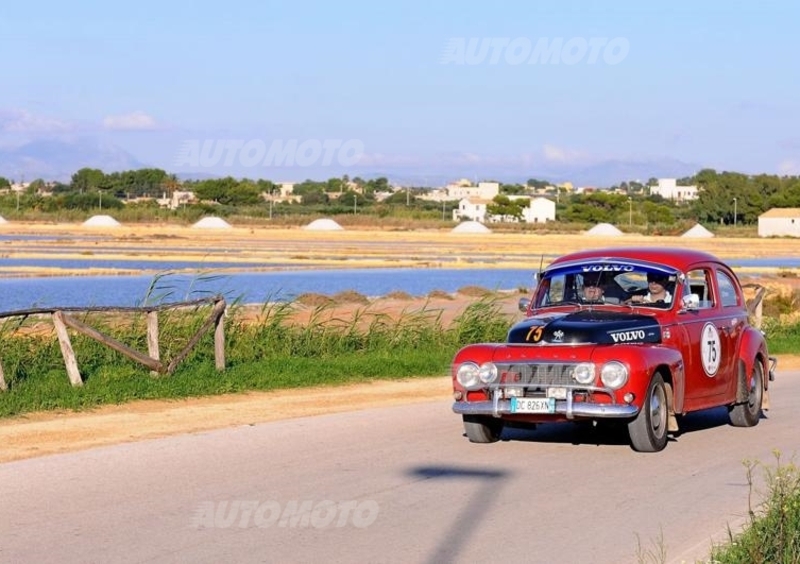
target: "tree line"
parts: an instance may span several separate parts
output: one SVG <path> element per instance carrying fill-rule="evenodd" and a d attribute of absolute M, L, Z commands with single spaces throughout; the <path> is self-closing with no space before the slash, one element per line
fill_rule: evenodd
<path fill-rule="evenodd" d="M 98 169 L 82 168 L 72 175 L 70 182 L 48 184 L 40 179 L 34 180 L 22 194 L 6 194 L 0 198 L 0 207 L 6 214 L 10 210 L 50 213 L 67 210 L 119 209 L 135 200 L 169 197 L 177 190 L 191 191 L 201 201 L 221 212 L 254 213 L 259 216 L 269 206 L 269 214 L 350 213 L 385 215 L 403 213 L 410 217 L 451 218 L 450 211 L 459 204 L 456 200 L 442 204 L 420 198 L 435 189 L 427 186 L 406 187 L 393 192 L 387 177 L 368 179 L 345 176 L 319 181 L 310 179 L 294 184 L 292 193 L 298 201 L 292 203 L 278 202 L 279 185 L 270 180 L 226 177 L 183 181 L 162 169 L 152 168 L 106 173 Z M 677 203 L 649 193 L 649 187 L 657 183 L 654 177 L 645 182 L 627 181 L 603 190 L 577 194 L 552 186 L 549 181 L 532 178 L 524 183 L 500 183 L 500 193 L 486 210 L 493 215 L 520 218 L 531 197 L 543 195 L 557 201 L 556 216 L 558 221 L 584 223 L 608 222 L 625 225 L 673 225 L 679 222 L 692 220 L 707 224 L 753 224 L 761 213 L 775 207 L 800 207 L 800 176 L 756 175 L 704 169 L 693 176 L 679 179 L 678 185 L 698 185 L 698 199 L 684 203 Z M 12 182 L 0 176 L 0 189 L 9 187 Z M 545 190 L 544 194 L 533 194 L 534 189 Z M 389 197 L 377 198 L 379 193 L 389 193 Z M 135 205 L 153 206 L 152 201 Z M 527 196 L 522 200 L 511 196 Z"/>

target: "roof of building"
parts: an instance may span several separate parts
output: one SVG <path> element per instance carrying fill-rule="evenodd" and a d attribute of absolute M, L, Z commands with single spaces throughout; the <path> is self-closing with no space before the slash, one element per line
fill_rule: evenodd
<path fill-rule="evenodd" d="M 773 208 L 759 215 L 759 218 L 796 218 L 800 217 L 800 208 Z"/>

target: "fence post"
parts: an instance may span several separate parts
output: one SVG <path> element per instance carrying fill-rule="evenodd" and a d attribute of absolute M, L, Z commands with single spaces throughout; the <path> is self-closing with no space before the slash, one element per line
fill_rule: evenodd
<path fill-rule="evenodd" d="M 6 391 L 7 389 L 7 385 L 4 378 L 4 374 L 1 362 L 0 365 L 0 391 Z"/>
<path fill-rule="evenodd" d="M 158 316 L 157 310 L 152 310 L 147 312 L 147 335 L 148 355 L 155 360 L 160 360 L 159 339 Z M 158 375 L 158 371 L 151 371 L 151 375 Z"/>
<path fill-rule="evenodd" d="M 66 368 L 70 381 L 73 386 L 82 386 L 83 382 L 79 371 L 76 358 L 70 340 L 63 317 L 63 312 L 56 310 L 53 314 L 53 320 Z"/>
<path fill-rule="evenodd" d="M 214 341 L 215 363 L 217 371 L 224 371 L 225 367 L 225 351 L 224 328 L 223 318 L 225 317 L 225 301 L 222 299 L 223 308 L 217 317 L 215 323 Z"/>

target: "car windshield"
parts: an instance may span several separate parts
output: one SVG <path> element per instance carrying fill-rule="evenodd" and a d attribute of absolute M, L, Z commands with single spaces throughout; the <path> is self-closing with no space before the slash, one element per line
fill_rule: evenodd
<path fill-rule="evenodd" d="M 617 261 L 605 259 L 552 267 L 543 272 L 535 295 L 535 307 L 546 307 L 573 304 L 592 304 L 603 305 L 628 304 L 650 307 L 669 308 L 673 302 L 678 274 L 675 269 L 661 265 L 644 264 L 627 261 Z"/>

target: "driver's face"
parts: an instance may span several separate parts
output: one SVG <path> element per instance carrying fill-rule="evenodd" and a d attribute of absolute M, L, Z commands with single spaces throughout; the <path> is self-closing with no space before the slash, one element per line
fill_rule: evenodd
<path fill-rule="evenodd" d="M 586 299 L 591 300 L 596 300 L 600 299 L 603 295 L 603 288 L 596 286 L 586 286 L 584 289 L 584 295 Z"/>

